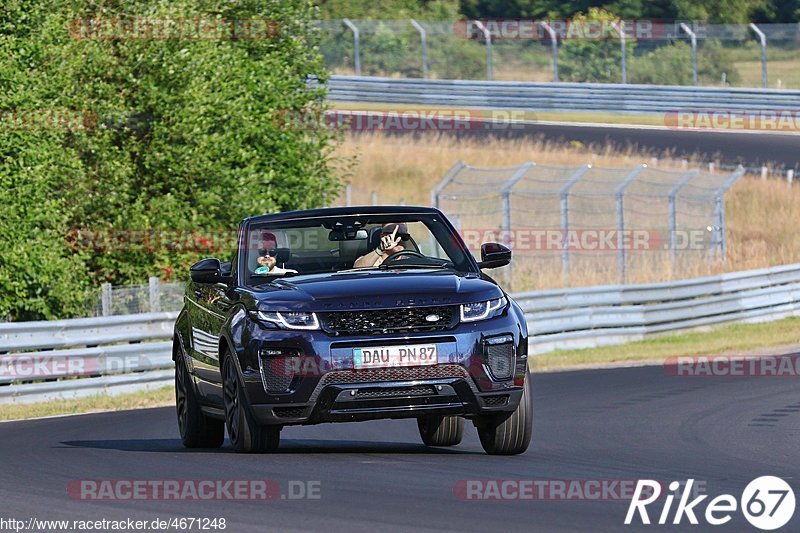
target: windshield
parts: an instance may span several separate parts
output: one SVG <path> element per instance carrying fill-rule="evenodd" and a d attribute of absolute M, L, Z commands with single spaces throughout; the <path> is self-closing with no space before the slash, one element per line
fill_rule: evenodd
<path fill-rule="evenodd" d="M 257 284 L 268 278 L 369 269 L 418 269 L 423 268 L 450 269 L 466 272 L 475 271 L 471 258 L 449 226 L 437 215 L 396 215 L 342 216 L 256 223 L 249 227 L 243 264 L 248 284 Z"/>

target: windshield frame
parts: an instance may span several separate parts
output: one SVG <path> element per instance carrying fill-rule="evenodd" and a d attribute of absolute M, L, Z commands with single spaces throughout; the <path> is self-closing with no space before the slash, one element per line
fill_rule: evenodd
<path fill-rule="evenodd" d="M 255 275 L 247 268 L 251 232 L 268 231 L 270 227 L 277 230 L 283 225 L 290 227 L 296 224 L 322 225 L 324 221 L 350 220 L 361 222 L 365 225 L 389 222 L 423 222 L 447 257 L 452 252 L 462 255 L 462 261 L 453 261 L 452 270 L 465 273 L 480 274 L 480 269 L 476 260 L 451 222 L 438 209 L 412 210 L 388 210 L 377 212 L 370 210 L 369 212 L 335 213 L 305 216 L 288 216 L 284 218 L 279 215 L 249 218 L 242 223 L 236 259 L 239 285 L 255 286 L 281 279 L 299 276 L 330 275 L 339 272 L 350 272 L 378 270 L 378 268 L 359 268 L 325 272 L 290 274 L 286 276 L 278 275 L 273 276 Z M 450 243 L 450 251 L 441 242 Z M 433 266 L 431 268 L 441 269 Z"/>

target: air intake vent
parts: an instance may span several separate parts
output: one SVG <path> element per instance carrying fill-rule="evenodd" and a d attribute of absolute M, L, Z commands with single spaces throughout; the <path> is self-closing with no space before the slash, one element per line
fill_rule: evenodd
<path fill-rule="evenodd" d="M 489 368 L 494 378 L 500 380 L 508 379 L 512 377 L 514 370 L 514 347 L 512 341 L 500 344 L 487 344 L 485 348 Z"/>
<path fill-rule="evenodd" d="M 298 356 L 293 354 L 273 355 L 267 355 L 263 353 L 260 356 L 260 368 L 263 384 L 267 393 L 285 393 L 289 391 L 292 382 L 295 376 L 295 370 L 299 367 L 298 362 Z"/>

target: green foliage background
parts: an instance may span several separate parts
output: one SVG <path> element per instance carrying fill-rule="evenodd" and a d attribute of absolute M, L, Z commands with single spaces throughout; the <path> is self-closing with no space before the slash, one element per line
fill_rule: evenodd
<path fill-rule="evenodd" d="M 71 131 L 58 127 L 0 127 L 0 318 L 19 320 L 59 317 L 84 314 L 91 288 L 106 280 L 116 284 L 144 282 L 149 275 L 182 280 L 187 266 L 201 255 L 226 255 L 232 243 L 218 238 L 195 246 L 177 245 L 140 246 L 127 244 L 129 230 L 174 236 L 178 232 L 220 235 L 234 229 L 243 216 L 322 205 L 338 191 L 338 180 L 331 154 L 338 136 L 326 128 L 288 127 L 281 118 L 289 111 L 322 112 L 324 92 L 307 84 L 308 76 L 326 77 L 312 20 L 320 16 L 310 0 L 249 0 L 223 2 L 204 0 L 6 0 L 0 12 L 0 110 L 52 110 L 97 116 L 96 126 Z M 273 38 L 249 40 L 99 40 L 71 38 L 67 28 L 71 20 L 89 18 L 173 18 L 272 19 L 280 30 Z M 122 232 L 122 245 L 76 246 L 68 241 L 75 228 L 104 233 Z"/>

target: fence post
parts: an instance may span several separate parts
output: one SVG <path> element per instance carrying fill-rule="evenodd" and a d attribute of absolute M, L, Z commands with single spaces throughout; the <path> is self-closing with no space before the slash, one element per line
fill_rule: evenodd
<path fill-rule="evenodd" d="M 620 38 L 621 44 L 621 70 L 622 84 L 627 84 L 627 61 L 626 42 L 626 38 L 624 32 L 624 21 L 621 21 L 621 25 L 614 21 L 612 21 L 611 24 L 612 28 L 616 30 Z"/>
<path fill-rule="evenodd" d="M 558 65 L 558 40 L 557 35 L 553 29 L 548 23 L 544 21 L 540 21 L 539 23 L 545 31 L 547 31 L 551 39 L 552 62 L 553 76 L 553 82 L 559 82 Z"/>
<path fill-rule="evenodd" d="M 692 178 L 698 174 L 698 170 L 691 170 L 683 175 L 676 185 L 668 192 L 668 219 L 669 241 L 670 259 L 671 267 L 674 271 L 676 256 L 676 243 L 677 221 L 677 215 L 676 202 L 677 196 L 684 187 L 690 182 Z"/>
<path fill-rule="evenodd" d="M 630 172 L 620 184 L 615 188 L 615 201 L 617 224 L 617 249 L 618 271 L 620 275 L 620 281 L 623 285 L 626 281 L 626 254 L 623 236 L 625 224 L 624 223 L 624 194 L 626 189 L 633 181 L 640 172 L 647 168 L 647 164 L 641 164 Z"/>
<path fill-rule="evenodd" d="M 354 23 L 348 18 L 344 18 L 342 21 L 351 31 L 353 33 L 354 41 L 354 66 L 355 72 L 357 76 L 361 76 L 361 69 L 360 46 L 360 34 L 358 29 Z"/>
<path fill-rule="evenodd" d="M 431 191 L 431 206 L 440 209 L 440 204 L 439 197 L 442 191 L 457 175 L 461 170 L 467 166 L 462 160 L 459 160 L 436 185 Z"/>
<path fill-rule="evenodd" d="M 726 239 L 726 227 L 724 203 L 724 195 L 736 181 L 744 175 L 745 171 L 744 167 L 739 165 L 736 170 L 732 173 L 715 193 L 715 219 L 717 227 L 713 228 L 715 233 L 715 247 L 719 252 L 722 259 L 726 257 L 727 250 Z"/>
<path fill-rule="evenodd" d="M 696 35 L 684 22 L 680 23 L 680 28 L 689 36 L 691 41 L 692 65 L 692 85 L 696 86 L 698 82 L 697 77 L 697 44 Z"/>
<path fill-rule="evenodd" d="M 510 236 L 511 228 L 511 202 L 510 195 L 514 186 L 527 172 L 531 168 L 536 164 L 532 162 L 528 162 L 523 164 L 513 173 L 509 179 L 504 182 L 501 188 L 502 216 L 503 215 L 502 229 L 508 238 Z"/>
<path fill-rule="evenodd" d="M 492 51 L 491 35 L 488 29 L 484 25 L 481 21 L 477 20 L 473 20 L 472 23 L 483 33 L 485 42 L 486 54 L 487 76 L 487 80 L 493 80 Z"/>
<path fill-rule="evenodd" d="M 763 88 L 768 88 L 767 64 L 766 51 L 766 45 L 767 43 L 766 36 L 754 23 L 749 23 L 749 28 L 758 36 L 760 44 L 761 52 L 762 76 L 762 84 Z"/>
<path fill-rule="evenodd" d="M 160 303 L 160 282 L 159 278 L 155 277 L 149 277 L 148 284 L 149 282 L 149 296 L 150 312 L 158 312 L 161 310 Z"/>
<path fill-rule="evenodd" d="M 590 163 L 579 168 L 567 181 L 561 188 L 559 192 L 560 198 L 560 208 L 562 241 L 562 271 L 565 285 L 569 286 L 569 255 L 568 242 L 569 220 L 569 214 L 568 203 L 570 190 L 592 166 Z"/>
<path fill-rule="evenodd" d="M 102 316 L 110 316 L 112 313 L 112 287 L 110 283 L 103 283 L 101 286 L 101 300 Z"/>
<path fill-rule="evenodd" d="M 423 78 L 427 79 L 429 70 L 428 67 L 427 41 L 426 34 L 426 30 L 414 19 L 410 19 L 411 24 L 418 32 L 420 36 L 421 50 L 422 68 Z"/>

